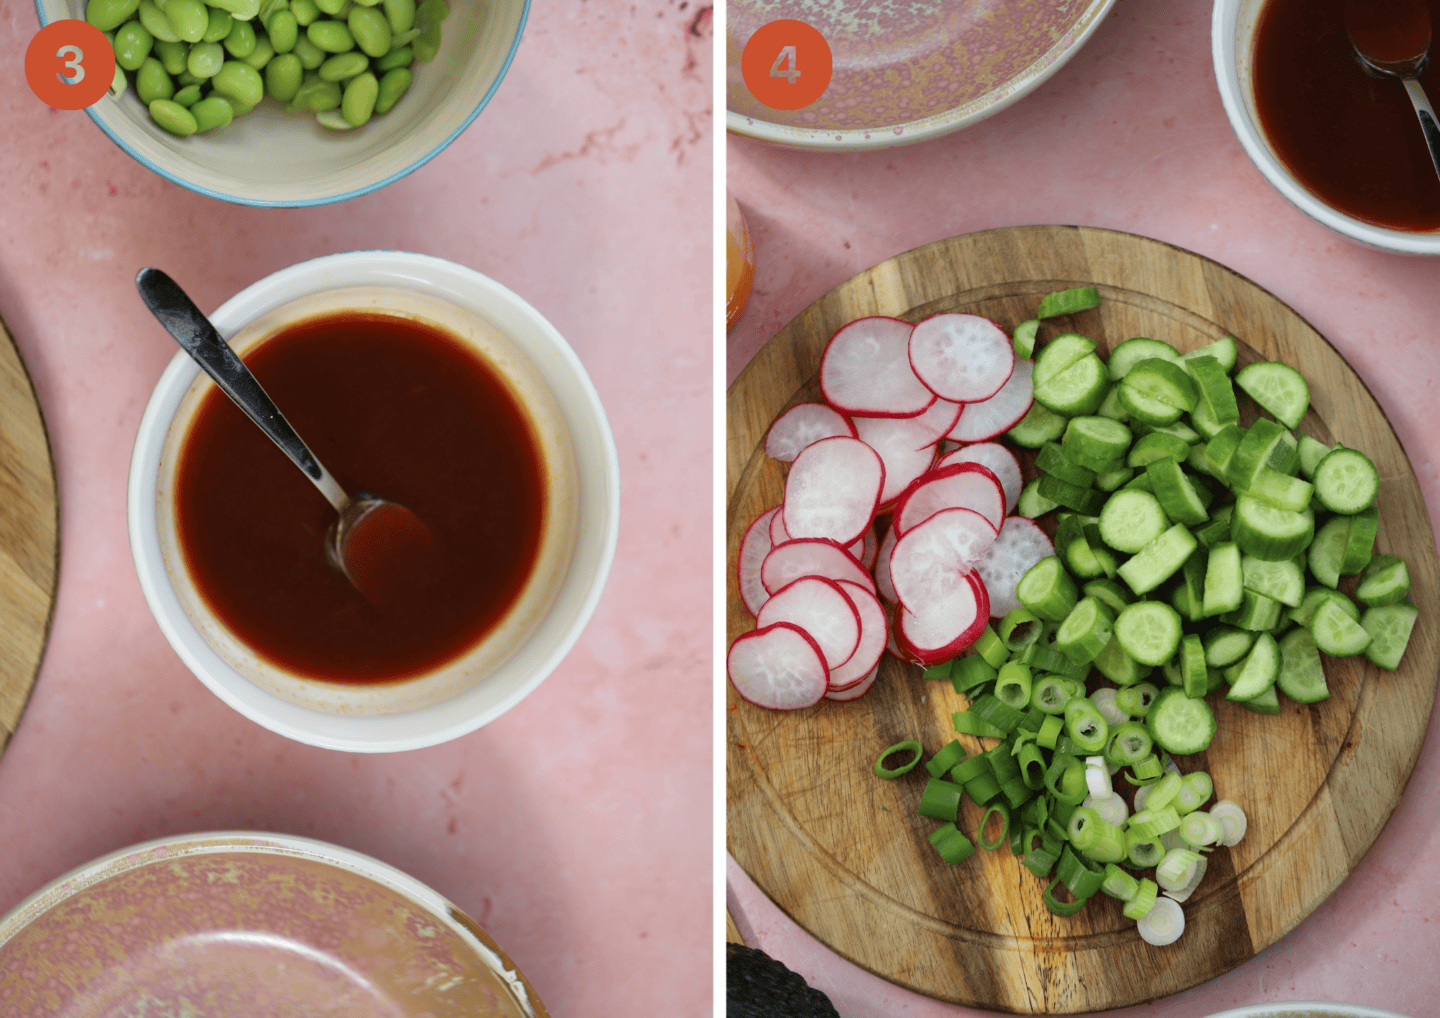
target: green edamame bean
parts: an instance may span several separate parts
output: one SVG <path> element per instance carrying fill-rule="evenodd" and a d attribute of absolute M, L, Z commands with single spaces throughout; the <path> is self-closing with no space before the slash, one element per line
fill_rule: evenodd
<path fill-rule="evenodd" d="M 287 103 L 293 100 L 302 83 L 304 71 L 298 57 L 294 53 L 278 55 L 267 65 L 265 75 L 267 92 L 274 98 Z"/>
<path fill-rule="evenodd" d="M 199 84 L 192 84 L 183 87 L 177 91 L 173 97 L 173 101 L 187 108 L 191 107 L 200 100 L 202 94 Z"/>
<path fill-rule="evenodd" d="M 430 21 L 438 24 L 447 18 L 450 10 L 447 0 L 423 0 L 417 9 L 417 19 L 423 23 Z"/>
<path fill-rule="evenodd" d="M 368 66 L 368 59 L 360 52 L 352 51 L 347 53 L 339 54 L 330 57 L 319 67 L 319 77 L 325 81 L 344 82 L 364 72 Z"/>
<path fill-rule="evenodd" d="M 86 8 L 85 20 L 103 32 L 109 32 L 118 28 L 136 14 L 140 0 L 90 0 Z"/>
<path fill-rule="evenodd" d="M 307 27 L 306 34 L 310 41 L 320 49 L 328 53 L 338 53 L 347 52 L 355 48 L 353 38 L 346 24 L 337 21 L 319 20 Z"/>
<path fill-rule="evenodd" d="M 291 112 L 310 112 L 315 113 L 338 108 L 342 100 L 342 91 L 338 83 L 317 80 L 302 84 L 290 106 Z"/>
<path fill-rule="evenodd" d="M 192 43 L 200 42 L 209 26 L 208 10 L 202 0 L 167 0 L 163 9 L 164 15 L 180 40 Z"/>
<path fill-rule="evenodd" d="M 413 54 L 411 48 L 407 46 L 397 50 L 393 50 L 376 63 L 376 70 L 383 73 L 400 68 L 408 68 L 413 61 Z"/>
<path fill-rule="evenodd" d="M 345 120 L 353 126 L 361 126 L 371 118 L 377 101 L 379 85 L 373 73 L 366 72 L 355 77 L 345 89 L 343 96 L 341 110 Z"/>
<path fill-rule="evenodd" d="M 288 54 L 292 52 L 298 40 L 298 24 L 293 13 L 288 10 L 281 10 L 272 14 L 267 25 L 267 31 L 270 43 L 277 54 Z"/>
<path fill-rule="evenodd" d="M 231 13 L 234 18 L 241 20 L 250 20 L 257 16 L 259 11 L 260 0 L 209 0 L 209 5 L 223 9 Z"/>
<path fill-rule="evenodd" d="M 390 47 L 392 35 L 389 23 L 383 14 L 378 10 L 366 7 L 356 7 L 349 13 L 348 26 L 355 43 L 362 52 L 371 57 L 385 56 Z"/>
<path fill-rule="evenodd" d="M 224 48 L 234 58 L 242 60 L 250 56 L 254 51 L 257 44 L 257 36 L 255 30 L 248 21 L 234 21 L 231 30 L 224 41 Z"/>
<path fill-rule="evenodd" d="M 417 27 L 412 27 L 411 29 L 393 36 L 391 44 L 391 52 L 403 47 L 408 47 L 421 34 L 421 30 Z"/>
<path fill-rule="evenodd" d="M 270 18 L 276 13 L 282 10 L 288 10 L 289 6 L 288 0 L 261 0 L 258 16 L 261 23 L 268 26 Z"/>
<path fill-rule="evenodd" d="M 126 70 L 136 71 L 150 54 L 153 43 L 153 38 L 136 19 L 127 22 L 117 30 L 113 44 L 117 63 Z"/>
<path fill-rule="evenodd" d="M 387 113 L 403 96 L 412 83 L 413 73 L 407 68 L 395 68 L 385 73 L 379 83 L 379 89 L 374 111 L 377 115 Z"/>
<path fill-rule="evenodd" d="M 337 109 L 335 110 L 323 111 L 316 114 L 316 120 L 322 126 L 332 130 L 341 131 L 351 130 L 355 127 L 345 119 L 342 112 Z"/>
<path fill-rule="evenodd" d="M 186 70 L 189 51 L 189 44 L 177 41 L 170 41 L 156 40 L 153 49 L 153 53 L 161 62 L 167 72 L 173 75 L 178 75 Z"/>
<path fill-rule="evenodd" d="M 412 51 L 416 61 L 426 61 L 433 60 L 437 54 L 440 47 L 441 39 L 440 26 L 438 22 L 433 22 L 422 31 L 412 44 Z"/>
<path fill-rule="evenodd" d="M 171 77 L 155 57 L 148 57 L 142 64 L 137 73 L 135 86 L 137 95 L 147 106 L 156 99 L 172 99 L 175 89 Z"/>
<path fill-rule="evenodd" d="M 213 95 L 198 102 L 189 109 L 197 125 L 197 130 L 202 133 L 229 125 L 234 118 L 234 109 L 226 99 L 220 96 Z"/>
<path fill-rule="evenodd" d="M 202 43 L 192 45 L 187 62 L 187 71 L 196 78 L 207 79 L 212 78 L 220 69 L 225 61 L 225 54 L 221 44 L 216 42 Z"/>
<path fill-rule="evenodd" d="M 175 82 L 180 88 L 184 88 L 194 85 L 203 85 L 207 84 L 209 79 L 199 77 L 191 73 L 186 69 L 175 76 Z"/>
<path fill-rule="evenodd" d="M 253 50 L 250 55 L 244 58 L 243 62 L 257 71 L 263 70 L 274 56 L 275 52 L 267 37 L 259 37 Z"/>
<path fill-rule="evenodd" d="M 299 27 L 306 27 L 320 17 L 320 11 L 314 0 L 295 0 L 289 8 Z"/>
<path fill-rule="evenodd" d="M 297 39 L 293 52 L 300 60 L 303 67 L 307 70 L 316 70 L 326 60 L 326 54 L 312 43 L 303 33 Z"/>
<path fill-rule="evenodd" d="M 233 19 L 229 12 L 218 8 L 210 7 L 208 11 L 209 24 L 201 40 L 203 42 L 221 42 L 228 36 L 233 23 Z"/>
<path fill-rule="evenodd" d="M 117 63 L 110 87 L 108 91 L 111 96 L 118 100 L 124 94 L 128 87 L 128 81 L 124 70 Z"/>
<path fill-rule="evenodd" d="M 384 10 L 393 33 L 398 34 L 410 30 L 414 25 L 416 9 L 415 0 L 384 0 Z"/>
<path fill-rule="evenodd" d="M 380 0 L 352 0 L 352 6 L 375 7 L 380 3 Z"/>
<path fill-rule="evenodd" d="M 180 38 L 162 11 L 150 0 L 140 0 L 137 10 L 138 19 L 155 40 L 171 43 L 179 42 Z"/>
<path fill-rule="evenodd" d="M 187 108 L 173 101 L 165 99 L 156 99 L 149 104 L 149 111 L 153 121 L 163 129 L 178 136 L 186 136 L 196 133 L 198 126 L 194 117 Z"/>
<path fill-rule="evenodd" d="M 252 108 L 263 98 L 264 86 L 260 73 L 248 64 L 240 61 L 231 60 L 225 62 L 211 80 L 214 91 L 227 98 Z"/>
<path fill-rule="evenodd" d="M 332 17 L 338 15 L 345 4 L 346 0 L 314 0 L 315 4 L 321 12 Z"/>

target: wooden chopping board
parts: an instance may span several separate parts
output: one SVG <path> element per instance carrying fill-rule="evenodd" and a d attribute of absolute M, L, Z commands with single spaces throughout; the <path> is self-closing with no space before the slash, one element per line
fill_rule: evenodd
<path fill-rule="evenodd" d="M 34 388 L 11 336 L 0 322 L 0 752 L 15 731 L 35 683 L 51 621 L 58 575 L 59 521 L 55 471 L 46 429 Z"/>
<path fill-rule="evenodd" d="M 1044 886 L 1003 848 L 948 868 L 925 840 L 938 823 L 916 815 L 924 768 L 892 783 L 874 778 L 870 766 L 884 746 L 918 737 L 929 755 L 954 737 L 949 714 L 964 704 L 946 682 L 924 682 L 919 668 L 886 657 L 874 689 L 857 701 L 780 713 L 754 708 L 727 687 L 727 843 L 738 863 L 789 916 L 832 950 L 885 979 L 934 998 L 1000 1012 L 1067 1015 L 1138 1004 L 1182 991 L 1237 966 L 1273 943 L 1313 911 L 1358 864 L 1394 809 L 1415 764 L 1433 704 L 1440 661 L 1435 543 L 1419 484 L 1395 433 L 1362 382 L 1324 338 L 1275 297 L 1213 261 L 1159 242 L 1095 228 L 1039 226 L 993 230 L 941 241 L 895 257 L 849 280 L 807 308 L 760 352 L 729 389 L 727 407 L 728 638 L 754 628 L 734 578 L 739 542 L 750 520 L 783 499 L 784 465 L 763 455 L 763 440 L 772 418 L 793 402 L 820 399 L 816 375 L 823 346 L 839 325 L 875 313 L 915 321 L 944 310 L 983 314 L 1012 330 L 1050 290 L 1093 284 L 1102 292 L 1101 308 L 1046 322 L 1040 339 L 1076 330 L 1110 347 L 1134 335 L 1162 338 L 1186 351 L 1229 334 L 1239 339 L 1241 363 L 1278 358 L 1303 370 L 1313 399 L 1300 431 L 1362 450 L 1376 462 L 1381 476 L 1379 550 L 1405 556 L 1421 616 L 1398 672 L 1385 672 L 1358 658 L 1324 659 L 1332 696 L 1308 707 L 1287 701 L 1280 716 L 1259 716 L 1211 695 L 1220 730 L 1206 753 L 1178 759 L 1182 770 L 1210 770 L 1218 798 L 1236 798 L 1249 814 L 1249 832 L 1238 846 L 1213 852 L 1206 879 L 1185 906 L 1187 931 L 1169 948 L 1146 946 L 1114 900 L 1099 896 L 1074 918 L 1055 918 L 1040 901 Z M 959 826 L 973 835 L 981 813 L 967 798 Z"/>

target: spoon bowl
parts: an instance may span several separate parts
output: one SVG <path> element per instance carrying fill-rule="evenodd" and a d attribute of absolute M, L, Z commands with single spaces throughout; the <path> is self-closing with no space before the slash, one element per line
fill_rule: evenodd
<path fill-rule="evenodd" d="M 1344 14 L 1345 25 L 1352 44 L 1364 67 L 1374 74 L 1400 79 L 1415 109 L 1436 173 L 1440 177 L 1440 123 L 1419 79 L 1427 64 L 1432 38 L 1432 29 L 1425 0 L 1348 0 Z"/>

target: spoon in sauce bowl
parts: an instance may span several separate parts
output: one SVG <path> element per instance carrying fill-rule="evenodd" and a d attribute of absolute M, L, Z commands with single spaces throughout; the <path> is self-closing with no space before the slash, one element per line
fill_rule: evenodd
<path fill-rule="evenodd" d="M 442 575 L 445 564 L 444 550 L 436 534 L 409 509 L 401 504 L 363 493 L 350 497 L 301 439 L 252 374 L 190 298 L 168 275 L 154 268 L 144 268 L 135 280 L 141 297 L 154 316 L 217 385 L 305 474 L 339 514 L 326 536 L 326 555 L 366 599 L 382 610 L 424 591 Z"/>
<path fill-rule="evenodd" d="M 1434 110 L 1418 79 L 1425 68 L 1432 39 L 1430 19 L 1424 0 L 1348 0 L 1345 9 L 1345 25 L 1352 44 L 1364 65 L 1375 73 L 1400 79 L 1416 111 L 1436 172 L 1440 177 L 1440 127 Z"/>

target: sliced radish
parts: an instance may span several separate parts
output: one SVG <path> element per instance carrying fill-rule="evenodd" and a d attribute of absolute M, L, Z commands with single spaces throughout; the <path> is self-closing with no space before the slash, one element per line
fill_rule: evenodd
<path fill-rule="evenodd" d="M 786 462 L 793 461 L 800 451 L 817 441 L 829 437 L 855 437 L 855 430 L 844 416 L 829 406 L 821 403 L 805 402 L 793 406 L 780 415 L 772 424 L 766 438 L 765 451 L 771 457 Z"/>
<path fill-rule="evenodd" d="M 969 443 L 985 441 L 1010 430 L 1029 412 L 1033 403 L 1033 361 L 1017 360 L 1012 374 L 1001 390 L 992 397 L 982 402 L 967 404 L 958 422 L 947 435 L 950 439 Z"/>
<path fill-rule="evenodd" d="M 857 416 L 852 422 L 858 437 L 869 442 L 866 433 L 861 433 L 861 420 L 869 423 L 868 434 L 886 444 L 901 448 L 934 452 L 933 448 L 958 422 L 964 407 L 960 404 L 937 399 L 933 405 L 918 416 L 905 418 Z M 879 449 L 872 441 L 872 447 Z"/>
<path fill-rule="evenodd" d="M 757 628 L 764 628 L 779 622 L 788 622 L 801 628 L 810 635 L 821 648 L 828 670 L 834 670 L 850 659 L 858 646 L 860 634 L 860 616 L 854 604 L 837 582 L 826 578 L 812 576 L 799 579 L 778 591 L 766 602 L 757 618 Z"/>
<path fill-rule="evenodd" d="M 990 615 L 989 601 L 985 586 L 977 572 L 965 574 L 965 582 L 955 588 L 942 600 L 928 602 L 915 611 L 905 608 L 897 609 L 898 644 L 913 651 L 926 666 L 940 663 L 962 652 L 977 640 L 988 623 Z"/>
<path fill-rule="evenodd" d="M 1023 517 L 1014 516 L 1006 518 L 995 542 L 977 565 L 976 570 L 984 580 L 990 595 L 990 609 L 994 617 L 1002 617 L 1010 611 L 1020 606 L 1015 591 L 1018 582 L 1031 567 L 1042 559 L 1055 554 L 1053 544 L 1041 528 L 1032 521 Z"/>
<path fill-rule="evenodd" d="M 910 420 L 856 417 L 854 421 L 858 437 L 880 456 L 885 468 L 885 484 L 880 496 L 879 504 L 884 505 L 894 500 L 911 484 L 930 468 L 935 456 L 934 444 L 922 447 L 913 444 L 921 432 L 910 426 Z"/>
<path fill-rule="evenodd" d="M 874 316 L 850 322 L 835 333 L 822 356 L 819 374 L 820 386 L 827 401 L 842 412 L 875 417 L 902 417 L 919 415 L 935 401 L 935 394 L 916 377 L 910 362 L 909 346 L 913 325 L 893 318 Z"/>
<path fill-rule="evenodd" d="M 1005 518 L 1005 493 L 1001 482 L 989 468 L 979 463 L 968 462 L 955 464 L 931 472 L 918 480 L 899 500 L 894 516 L 894 524 L 902 536 L 911 527 L 948 508 L 967 508 L 981 513 L 998 532 Z"/>
<path fill-rule="evenodd" d="M 752 616 L 757 614 L 770 595 L 761 582 L 761 566 L 772 548 L 770 529 L 771 520 L 779 516 L 778 506 L 765 511 L 754 520 L 742 538 L 737 559 L 737 578 L 741 597 Z"/>
<path fill-rule="evenodd" d="M 743 634 L 732 644 L 727 659 L 727 669 L 731 682 L 742 697 L 755 705 L 772 709 L 796 709 L 812 706 L 820 701 L 828 689 L 828 674 L 822 652 L 814 639 L 799 627 L 784 622 Z"/>
<path fill-rule="evenodd" d="M 899 536 L 892 523 L 880 544 L 873 569 L 877 593 L 888 602 L 893 603 L 899 601 L 891 581 L 891 558 Z"/>
<path fill-rule="evenodd" d="M 793 540 L 773 547 L 761 565 L 761 581 L 765 589 L 773 594 L 801 577 L 810 576 L 822 576 L 834 580 L 850 580 L 873 590 L 874 582 L 868 571 L 837 543 L 821 539 Z"/>
<path fill-rule="evenodd" d="M 878 675 L 879 665 L 877 664 L 860 682 L 851 687 L 841 690 L 830 690 L 825 694 L 825 698 L 842 702 L 847 702 L 855 700 L 863 696 L 873 685 Z"/>
<path fill-rule="evenodd" d="M 967 576 L 996 539 L 997 531 L 985 517 L 970 509 L 950 508 L 941 511 L 906 531 L 898 540 L 893 550 L 890 568 L 891 584 L 901 604 L 914 613 L 928 603 L 947 601 L 957 589 L 970 586 Z"/>
<path fill-rule="evenodd" d="M 885 484 L 885 468 L 879 454 L 862 440 L 846 437 L 833 437 L 818 441 L 805 448 L 794 461 L 787 477 L 783 512 L 785 529 L 794 538 L 829 538 L 845 546 L 860 538 L 871 522 Z"/>
<path fill-rule="evenodd" d="M 990 469 L 1001 483 L 1005 496 L 1005 511 L 1007 515 L 1014 512 L 1024 483 L 1022 471 L 1018 459 L 1008 447 L 996 442 L 984 442 L 967 446 L 945 454 L 936 464 L 936 470 L 960 462 L 976 462 Z"/>
<path fill-rule="evenodd" d="M 769 529 L 770 542 L 772 547 L 785 543 L 793 539 L 786 529 L 784 523 L 783 504 L 775 508 L 782 510 L 775 513 L 770 522 Z"/>
<path fill-rule="evenodd" d="M 862 566 L 868 569 L 874 569 L 878 552 L 878 541 L 875 535 L 874 527 L 870 526 L 866 531 L 863 537 L 862 551 L 858 558 Z"/>
<path fill-rule="evenodd" d="M 840 581 L 839 585 L 851 600 L 859 615 L 861 629 L 859 643 L 851 658 L 839 667 L 831 670 L 829 677 L 830 691 L 843 691 L 860 682 L 879 662 L 886 648 L 889 626 L 883 607 L 873 592 L 863 586 L 847 581 Z"/>
<path fill-rule="evenodd" d="M 920 381 L 941 399 L 967 404 L 988 400 L 1000 391 L 1015 370 L 1016 360 L 1009 336 L 991 320 L 979 316 L 956 313 L 942 313 L 930 317 L 915 325 L 910 337 L 909 350 L 911 368 Z"/>

